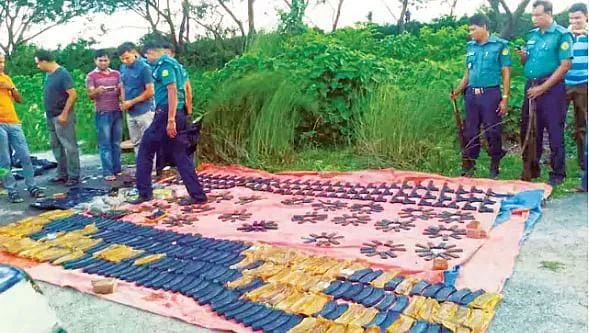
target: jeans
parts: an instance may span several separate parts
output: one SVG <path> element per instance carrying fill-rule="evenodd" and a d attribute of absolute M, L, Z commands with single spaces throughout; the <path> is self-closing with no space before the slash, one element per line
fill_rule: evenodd
<path fill-rule="evenodd" d="M 10 170 L 11 166 L 10 146 L 15 151 L 16 157 L 21 161 L 23 168 L 23 172 L 27 189 L 31 189 L 35 186 L 34 171 L 27 142 L 23 132 L 21 124 L 6 124 L 0 123 L 0 168 L 2 168 Z M 16 180 L 10 171 L 3 178 L 3 185 L 9 193 L 16 191 Z"/>
<path fill-rule="evenodd" d="M 51 147 L 55 158 L 58 164 L 58 176 L 61 178 L 66 178 L 78 180 L 80 177 L 80 167 L 79 152 L 77 142 L 75 128 L 76 120 L 76 116 L 73 112 L 69 114 L 66 124 L 60 124 L 58 120 L 58 116 L 52 117 L 47 117 L 47 123 L 50 139 Z"/>
<path fill-rule="evenodd" d="M 588 189 L 588 148 L 587 143 L 589 139 L 587 133 L 586 134 L 585 140 L 584 155 L 584 171 L 581 184 L 581 187 L 586 193 Z"/>
<path fill-rule="evenodd" d="M 574 127 L 573 138 L 577 145 L 577 156 L 579 165 L 582 170 L 585 170 L 584 161 L 584 152 L 586 144 L 586 129 L 588 106 L 588 97 L 587 84 L 582 84 L 584 85 L 566 87 L 566 94 L 567 108 L 572 101 L 574 108 Z"/>
<path fill-rule="evenodd" d="M 104 176 L 111 176 L 120 172 L 121 170 L 121 146 L 120 146 L 122 139 L 122 111 L 116 111 L 106 112 L 96 111 L 95 120 L 97 132 L 99 153 L 100 157 Z"/>
<path fill-rule="evenodd" d="M 142 138 L 145 131 L 151 124 L 153 120 L 155 112 L 149 111 L 145 113 L 137 116 L 133 116 L 127 113 L 127 124 L 129 132 L 129 135 L 134 147 L 135 155 L 138 156 L 139 147 Z"/>

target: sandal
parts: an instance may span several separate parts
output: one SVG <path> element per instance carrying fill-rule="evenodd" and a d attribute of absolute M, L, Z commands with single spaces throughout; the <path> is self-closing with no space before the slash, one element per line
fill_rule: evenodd
<path fill-rule="evenodd" d="M 110 176 L 105 176 L 104 178 L 105 180 L 110 182 L 111 181 L 115 181 L 117 179 L 116 176 L 112 175 L 108 175 Z"/>
<path fill-rule="evenodd" d="M 46 197 L 45 196 L 45 193 L 39 187 L 35 186 L 29 189 L 30 196 L 37 199 Z"/>
<path fill-rule="evenodd" d="M 11 192 L 9 193 L 8 194 L 8 200 L 12 203 L 20 203 L 24 201 L 24 199 L 17 193 L 19 192 Z"/>
<path fill-rule="evenodd" d="M 59 176 L 58 176 L 51 179 L 50 178 L 50 182 L 54 183 L 55 184 L 65 184 L 67 182 L 67 178 Z"/>
<path fill-rule="evenodd" d="M 77 179 L 72 178 L 70 179 L 64 184 L 68 187 L 73 187 L 79 185 L 79 180 Z"/>

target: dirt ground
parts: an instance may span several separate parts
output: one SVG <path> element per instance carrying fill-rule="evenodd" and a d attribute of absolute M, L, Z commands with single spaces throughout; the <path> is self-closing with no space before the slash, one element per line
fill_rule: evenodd
<path fill-rule="evenodd" d="M 587 332 L 588 233 L 587 194 L 571 194 L 565 198 L 548 201 L 541 218 L 530 236 L 522 246 L 513 274 L 505 285 L 503 302 L 499 306 L 488 333 L 517 332 Z M 70 333 L 86 332 L 91 333 L 114 332 L 133 333 L 156 332 L 184 333 L 211 332 L 182 322 L 80 293 L 68 288 L 62 288 L 43 283 L 41 287 L 63 326 Z M 28 199 L 22 204 L 8 204 L 4 196 L 0 196 L 0 226 L 40 212 L 28 207 L 32 199 Z M 82 155 L 83 175 L 93 177 L 100 175 L 98 157 Z M 40 184 L 46 187 L 47 179 L 55 174 L 53 170 L 38 178 Z M 89 186 L 107 186 L 101 179 L 87 179 Z M 47 194 L 66 191 L 62 186 L 48 186 Z M 51 155 L 36 155 L 42 158 Z"/>

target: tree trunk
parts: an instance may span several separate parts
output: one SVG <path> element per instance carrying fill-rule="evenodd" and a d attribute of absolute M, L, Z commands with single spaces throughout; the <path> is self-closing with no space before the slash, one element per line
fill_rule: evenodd
<path fill-rule="evenodd" d="M 496 13 L 499 18 L 499 3 L 505 12 L 505 21 L 501 30 L 501 37 L 505 39 L 512 39 L 514 36 L 515 29 L 524 13 L 527 6 L 530 2 L 530 0 L 521 0 L 515 12 L 511 11 L 504 0 L 489 0 L 491 7 Z"/>
<path fill-rule="evenodd" d="M 408 5 L 408 1 L 410 0 L 403 0 L 402 3 L 402 9 L 400 17 L 398 21 L 398 27 L 399 33 L 401 33 L 405 31 L 405 18 L 406 12 Z"/>
<path fill-rule="evenodd" d="M 454 0 L 452 3 L 450 12 L 450 16 L 454 16 L 454 14 L 458 0 Z"/>
<path fill-rule="evenodd" d="M 254 35 L 256 32 L 255 28 L 254 13 L 254 4 L 255 0 L 248 0 L 248 24 L 249 28 L 248 33 L 250 35 Z"/>
<path fill-rule="evenodd" d="M 332 29 L 332 31 L 335 31 L 337 28 L 338 23 L 340 16 L 342 7 L 344 0 L 339 0 L 336 14 L 333 24 Z"/>
<path fill-rule="evenodd" d="M 248 49 L 251 45 L 252 44 L 256 34 L 255 25 L 254 8 L 254 4 L 255 0 L 248 0 L 248 34 L 246 40 L 246 45 L 245 43 L 244 51 Z"/>

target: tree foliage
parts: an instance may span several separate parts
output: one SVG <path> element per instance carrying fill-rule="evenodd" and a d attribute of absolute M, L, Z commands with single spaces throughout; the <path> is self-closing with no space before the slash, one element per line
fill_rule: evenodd
<path fill-rule="evenodd" d="M 0 3 L 0 22 L 2 22 L 0 31 L 5 37 L 0 40 L 0 47 L 4 53 L 10 56 L 14 50 L 53 28 L 68 22 L 75 18 L 91 13 L 102 12 L 111 12 L 117 7 L 113 5 L 120 0 L 2 0 Z"/>

